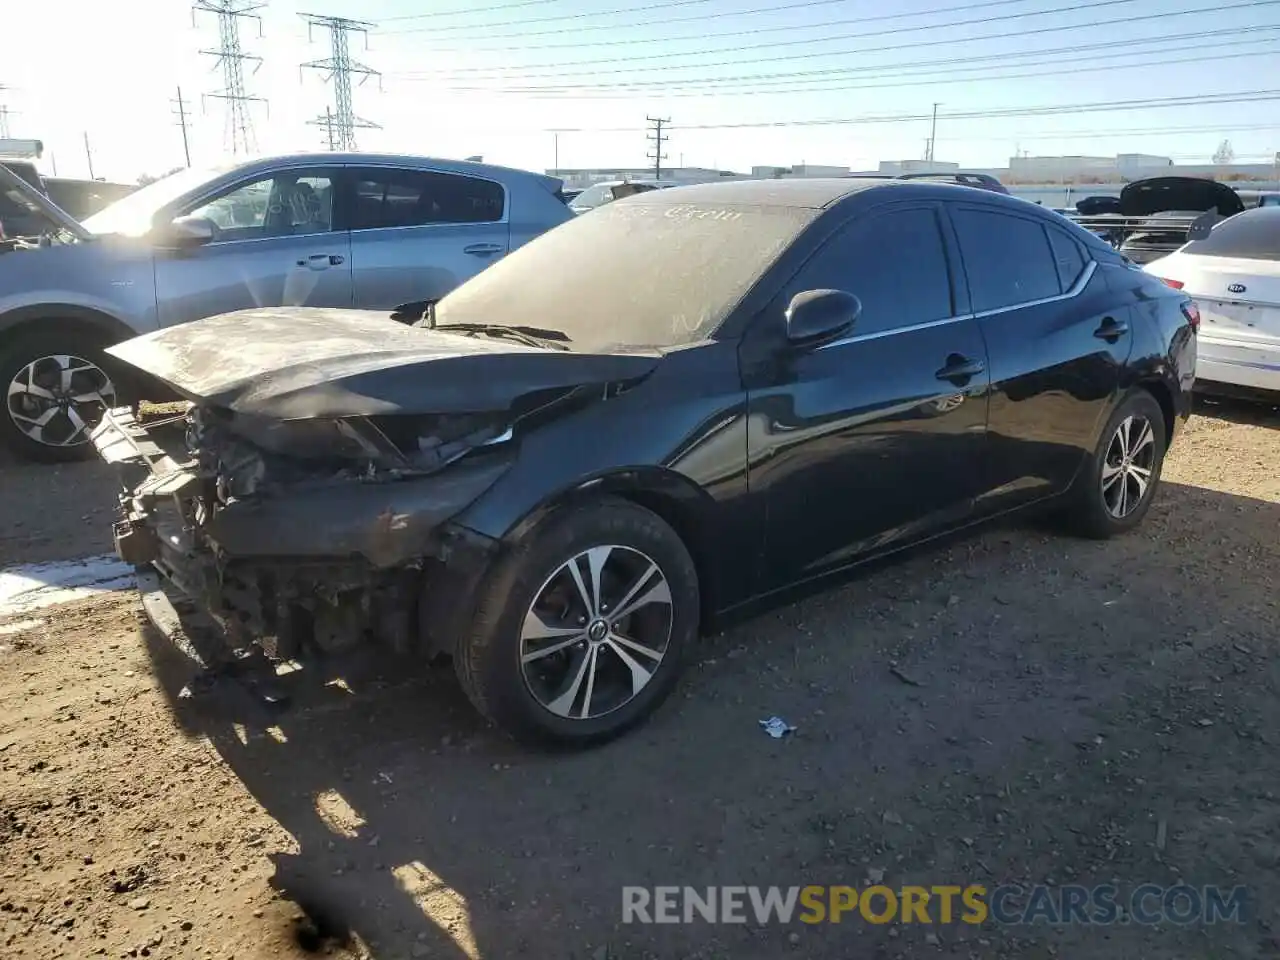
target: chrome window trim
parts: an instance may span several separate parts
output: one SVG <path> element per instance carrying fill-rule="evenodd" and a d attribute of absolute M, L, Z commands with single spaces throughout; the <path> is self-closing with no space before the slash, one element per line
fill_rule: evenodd
<path fill-rule="evenodd" d="M 1097 261 L 1090 260 L 1071 289 L 1062 294 L 984 311 L 975 312 L 973 316 L 979 319 L 996 315 L 1007 312 L 1071 299 L 1079 295 L 1087 286 L 1097 269 Z"/>
<path fill-rule="evenodd" d="M 1065 293 L 1051 297 L 1038 299 L 991 310 L 954 316 L 866 334 L 855 334 L 835 340 L 815 349 L 820 350 L 907 333 L 943 326 L 967 320 L 981 319 L 1012 311 L 1071 299 L 1080 295 L 1088 285 L 1097 269 L 1097 261 L 1089 260 L 1085 268 L 1071 289 Z"/>

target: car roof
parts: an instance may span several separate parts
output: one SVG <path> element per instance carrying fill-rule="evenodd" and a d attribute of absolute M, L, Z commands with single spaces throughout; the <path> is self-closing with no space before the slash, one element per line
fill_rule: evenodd
<path fill-rule="evenodd" d="M 516 179 L 560 183 L 559 179 L 535 172 L 473 161 L 444 159 L 422 155 L 354 152 L 311 152 L 307 153 L 283 154 L 256 157 L 233 168 L 237 174 L 252 173 L 260 170 L 267 172 L 282 162 L 295 163 L 314 163 L 318 165 L 388 165 L 423 168 L 441 172 L 509 180 Z"/>
<path fill-rule="evenodd" d="M 666 204 L 679 203 L 731 204 L 821 209 L 829 206 L 850 195 L 878 186 L 891 184 L 911 190 L 916 185 L 888 179 L 858 180 L 834 178 L 796 178 L 792 179 L 763 179 L 693 184 L 639 195 L 621 202 L 636 204 L 645 202 Z"/>
<path fill-rule="evenodd" d="M 644 193 L 620 202 L 632 204 L 668 204 L 679 203 L 724 204 L 820 209 L 828 208 L 852 196 L 870 191 L 903 199 L 961 199 L 955 191 L 963 191 L 965 201 L 992 203 L 1011 203 L 1021 208 L 1045 212 L 1043 207 L 1008 195 L 951 183 L 925 179 L 906 180 L 887 177 L 861 177 L 734 180 L 682 186 L 667 190 Z"/>

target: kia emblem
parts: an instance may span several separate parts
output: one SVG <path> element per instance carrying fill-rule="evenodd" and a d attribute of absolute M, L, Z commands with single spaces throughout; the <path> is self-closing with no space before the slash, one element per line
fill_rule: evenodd
<path fill-rule="evenodd" d="M 1239 283 L 1232 283 L 1227 288 L 1228 292 L 1239 294 L 1246 292 L 1246 285 Z"/>

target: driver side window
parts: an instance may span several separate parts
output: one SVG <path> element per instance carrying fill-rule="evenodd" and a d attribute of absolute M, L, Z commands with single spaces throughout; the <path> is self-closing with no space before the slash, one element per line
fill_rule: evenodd
<path fill-rule="evenodd" d="M 241 185 L 189 212 L 187 216 L 208 220 L 216 227 L 214 242 L 249 240 L 323 233 L 332 230 L 333 180 L 326 172 L 286 171 Z"/>

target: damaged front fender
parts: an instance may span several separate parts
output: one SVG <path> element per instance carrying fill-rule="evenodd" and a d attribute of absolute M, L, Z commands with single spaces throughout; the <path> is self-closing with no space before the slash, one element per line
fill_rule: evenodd
<path fill-rule="evenodd" d="M 203 526 L 204 536 L 226 554 L 237 558 L 274 557 L 323 558 L 360 555 L 376 568 L 396 567 L 429 553 L 433 532 L 487 491 L 509 468 L 514 452 L 508 449 L 497 448 L 483 455 L 454 464 L 432 476 L 391 483 L 339 483 L 291 492 L 290 496 L 235 501 L 218 510 Z"/>

